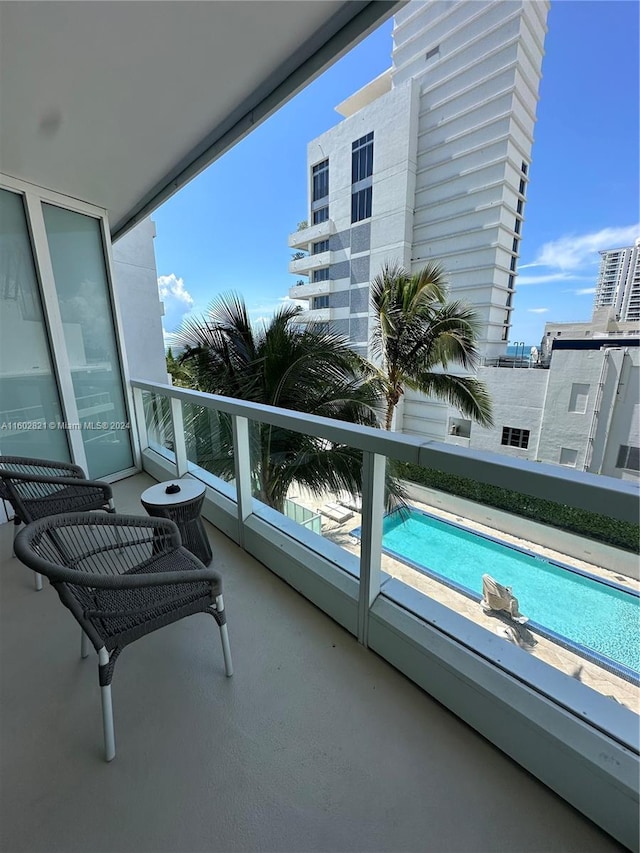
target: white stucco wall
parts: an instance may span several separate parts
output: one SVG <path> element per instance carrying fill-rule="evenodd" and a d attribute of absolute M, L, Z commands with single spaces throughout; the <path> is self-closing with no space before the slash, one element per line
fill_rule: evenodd
<path fill-rule="evenodd" d="M 617 369 L 616 376 L 617 380 L 611 418 L 607 432 L 601 441 L 604 445 L 603 456 L 600 472 L 605 475 L 638 482 L 640 478 L 640 472 L 616 467 L 620 446 L 640 447 L 640 348 L 631 347 L 613 352 Z M 594 462 L 598 461 L 594 451 Z"/>
<path fill-rule="evenodd" d="M 612 392 L 615 388 L 615 368 L 610 362 L 606 350 L 555 350 L 552 356 L 546 410 L 539 448 L 539 458 L 545 462 L 559 464 L 562 448 L 576 451 L 577 455 L 574 468 L 582 471 L 589 462 L 589 440 L 598 424 L 594 422 L 594 412 L 598 407 L 602 420 L 614 402 Z M 572 411 L 572 396 L 579 385 L 586 391 L 586 400 L 581 408 L 585 411 Z M 603 391 L 599 393 L 600 383 Z"/>
<path fill-rule="evenodd" d="M 494 452 L 518 458 L 533 460 L 538 459 L 538 447 L 549 379 L 549 371 L 542 369 L 518 369 L 491 367 L 481 367 L 478 371 L 478 377 L 486 386 L 492 401 L 494 422 L 495 426 L 491 429 L 485 428 L 476 423 L 471 424 L 470 447 Z M 503 426 L 530 431 L 528 448 L 507 447 L 501 444 Z"/>
<path fill-rule="evenodd" d="M 165 383 L 167 379 L 164 342 L 162 328 L 162 306 L 159 298 L 154 247 L 155 225 L 151 219 L 145 219 L 112 246 L 115 295 L 119 305 L 129 372 L 130 377 Z"/>

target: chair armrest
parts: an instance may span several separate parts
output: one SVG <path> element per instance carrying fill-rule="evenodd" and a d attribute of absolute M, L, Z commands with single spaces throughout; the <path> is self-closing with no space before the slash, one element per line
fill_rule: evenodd
<path fill-rule="evenodd" d="M 158 572 L 146 572 L 138 574 L 110 575 L 92 575 L 74 570 L 67 570 L 74 577 L 67 579 L 60 577 L 61 581 L 90 588 L 120 590 L 125 589 L 136 589 L 203 582 L 222 582 L 222 576 L 214 569 L 206 567 L 199 568 L 194 565 L 194 569 Z M 180 547 L 179 551 L 187 551 Z"/>

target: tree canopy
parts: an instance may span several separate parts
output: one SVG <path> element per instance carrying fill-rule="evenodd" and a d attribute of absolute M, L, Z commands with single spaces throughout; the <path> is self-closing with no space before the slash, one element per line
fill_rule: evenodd
<path fill-rule="evenodd" d="M 457 365 L 466 370 L 473 370 L 478 364 L 477 340 L 478 321 L 472 308 L 458 301 L 447 301 L 448 291 L 444 270 L 440 265 L 431 263 L 412 275 L 399 265 L 386 264 L 371 284 L 371 305 L 374 318 L 372 353 L 378 363 L 386 402 L 385 427 L 391 429 L 394 412 L 406 388 L 444 400 L 484 426 L 492 426 L 491 401 L 485 385 L 475 377 L 447 371 L 450 365 Z"/>

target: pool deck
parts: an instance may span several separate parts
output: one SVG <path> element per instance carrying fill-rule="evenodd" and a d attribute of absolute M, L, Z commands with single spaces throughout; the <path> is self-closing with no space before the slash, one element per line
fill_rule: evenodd
<path fill-rule="evenodd" d="M 531 648 L 525 647 L 526 651 L 623 705 L 640 714 L 640 688 L 613 673 L 546 638 L 535 634 L 536 644 Z M 383 553 L 382 566 L 384 571 L 498 635 L 505 630 L 506 621 L 484 613 L 480 604 L 400 561 Z M 556 562 L 563 563 L 615 583 L 640 592 L 640 582 L 559 552 L 412 499 L 410 504 L 433 515 L 527 550 Z M 350 533 L 361 525 L 361 516 L 355 512 L 352 517 L 343 523 L 337 523 L 323 516 L 322 531 L 324 536 L 354 554 L 359 554 L 359 544 Z M 299 489 L 293 500 L 316 511 L 324 503 Z M 327 496 L 326 502 L 335 502 L 335 496 Z"/>

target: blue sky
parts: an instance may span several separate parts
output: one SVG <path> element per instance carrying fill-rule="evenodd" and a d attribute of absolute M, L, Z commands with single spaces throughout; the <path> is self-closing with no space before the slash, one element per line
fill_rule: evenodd
<path fill-rule="evenodd" d="M 538 344 L 546 321 L 584 321 L 590 319 L 600 249 L 629 245 L 639 236 L 638 65 L 639 4 L 632 0 L 555 0 L 551 7 L 536 127 L 511 338 Z M 333 107 L 390 66 L 392 25 L 389 21 L 153 214 L 158 227 L 155 245 L 160 291 L 165 303 L 165 331 L 173 331 L 187 312 L 202 314 L 215 294 L 232 289 L 242 293 L 254 319 L 270 316 L 286 296 L 296 277 L 289 274 L 287 236 L 306 215 L 306 143 L 341 120 Z"/>

